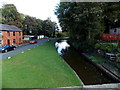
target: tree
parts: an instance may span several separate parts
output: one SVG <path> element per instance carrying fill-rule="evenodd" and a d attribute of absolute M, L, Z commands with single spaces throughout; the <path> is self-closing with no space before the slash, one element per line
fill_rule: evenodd
<path fill-rule="evenodd" d="M 68 2 L 64 3 L 60 3 L 59 7 L 58 5 L 55 13 L 56 14 L 59 20 L 60 24 L 62 28 L 63 29 L 69 32 L 69 33 L 72 39 L 73 38 L 79 40 L 81 44 L 79 45 L 87 44 L 86 46 L 84 45 L 85 48 L 93 46 L 97 39 L 100 38 L 101 35 L 104 31 L 103 19 L 102 12 L 103 14 L 102 6 L 103 8 L 103 3 L 81 3 L 71 2 Z M 99 38 L 96 38 L 97 37 Z"/>
<path fill-rule="evenodd" d="M 55 31 L 57 27 L 56 23 L 51 21 L 49 17 L 48 19 L 43 21 L 43 20 L 35 18 L 36 17 L 32 17 L 28 15 L 25 15 L 21 13 L 19 13 L 14 5 L 15 4 L 6 4 L 5 6 L 4 4 L 2 8 L 0 8 L 0 13 L 2 10 L 2 19 L 0 16 L 0 22 L 1 20 L 3 24 L 14 25 L 21 29 L 22 31 L 23 29 L 23 34 L 28 35 L 44 35 L 54 37 L 55 35 Z"/>
<path fill-rule="evenodd" d="M 22 28 L 22 21 L 20 13 L 19 13 L 14 5 L 15 4 L 7 4 L 3 6 L 2 9 L 2 23 L 6 24 L 13 25 L 17 26 L 18 28 Z"/>
<path fill-rule="evenodd" d="M 34 34 L 32 35 L 37 34 L 38 34 L 38 24 L 36 20 L 38 20 L 34 17 L 32 17 L 27 15 L 26 17 L 25 15 L 24 26 L 24 34 Z"/>
<path fill-rule="evenodd" d="M 38 34 L 41 35 L 39 34 L 43 35 L 43 31 L 44 32 L 42 28 L 43 28 L 43 20 L 40 19 L 36 19 L 37 26 Z"/>
<path fill-rule="evenodd" d="M 113 3 L 89 2 L 62 2 L 56 7 L 55 14 L 56 14 L 58 18 L 63 31 L 65 31 L 69 32 L 71 38 L 75 40 L 76 40 L 77 47 L 84 48 L 82 47 L 87 48 L 94 47 L 94 45 L 97 41 L 101 39 L 101 34 L 105 32 L 103 31 L 107 32 L 112 28 L 119 27 L 120 19 L 120 3 Z M 79 47 L 77 41 L 79 41 L 80 42 Z"/>
<path fill-rule="evenodd" d="M 103 6 L 104 10 L 103 14 L 104 16 L 104 23 L 106 27 L 105 32 L 108 33 L 109 31 L 109 29 L 117 27 L 119 27 L 120 19 L 120 2 L 115 3 L 117 2 L 114 2 L 110 3 L 104 3 L 104 8 Z"/>
<path fill-rule="evenodd" d="M 56 28 L 57 28 L 56 23 L 51 21 L 49 17 L 48 19 L 43 21 L 43 25 L 44 35 L 51 37 L 54 37 L 55 36 L 55 32 Z"/>

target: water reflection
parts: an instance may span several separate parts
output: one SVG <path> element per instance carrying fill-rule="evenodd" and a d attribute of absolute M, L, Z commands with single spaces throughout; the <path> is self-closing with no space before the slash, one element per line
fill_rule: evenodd
<path fill-rule="evenodd" d="M 62 40 L 57 42 L 56 41 L 55 45 L 57 49 L 57 52 L 60 54 L 58 55 L 62 55 L 70 46 L 67 42 L 67 40 Z"/>

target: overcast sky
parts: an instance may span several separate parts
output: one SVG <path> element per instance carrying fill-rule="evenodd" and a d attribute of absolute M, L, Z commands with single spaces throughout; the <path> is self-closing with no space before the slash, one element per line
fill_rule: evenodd
<path fill-rule="evenodd" d="M 54 16 L 55 5 L 56 7 L 58 3 L 59 5 L 60 0 L 0 0 L 0 7 L 1 9 L 2 5 L 7 4 L 14 4 L 16 7 L 18 11 L 18 12 L 23 13 L 23 14 L 32 16 L 43 20 L 47 19 L 49 16 L 53 22 L 54 21 L 58 22 L 58 20 L 56 16 L 55 14 Z"/>

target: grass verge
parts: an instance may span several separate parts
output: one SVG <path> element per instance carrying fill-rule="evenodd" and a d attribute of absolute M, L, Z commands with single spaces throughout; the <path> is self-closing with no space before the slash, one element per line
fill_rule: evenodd
<path fill-rule="evenodd" d="M 2 61 L 2 87 L 5 88 L 55 88 L 62 87 L 75 86 L 79 86 L 83 85 L 81 83 L 71 69 L 69 68 L 58 54 L 55 49 L 54 45 L 54 41 L 50 41 L 50 42 L 45 43 L 29 50 L 27 50 L 23 53 L 20 53 L 14 56 L 10 59 L 6 59 Z"/>

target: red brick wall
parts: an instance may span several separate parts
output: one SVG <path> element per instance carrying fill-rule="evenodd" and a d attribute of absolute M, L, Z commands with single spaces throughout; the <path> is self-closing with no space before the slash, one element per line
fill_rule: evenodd
<path fill-rule="evenodd" d="M 3 41 L 2 46 L 8 44 L 8 38 L 10 40 L 10 44 L 13 45 L 17 46 L 18 45 L 23 42 L 22 36 L 22 32 L 20 32 L 15 31 L 15 36 L 13 36 L 13 31 L 5 31 L 0 31 L 1 32 L 2 32 L 2 43 Z M 15 38 L 15 44 L 13 41 Z M 8 32 L 10 33 L 10 35 L 9 37 Z M 20 35 L 18 34 L 20 33 Z"/>
<path fill-rule="evenodd" d="M 102 40 L 105 41 L 111 41 L 109 42 L 116 41 L 120 41 L 120 34 L 102 34 Z"/>

